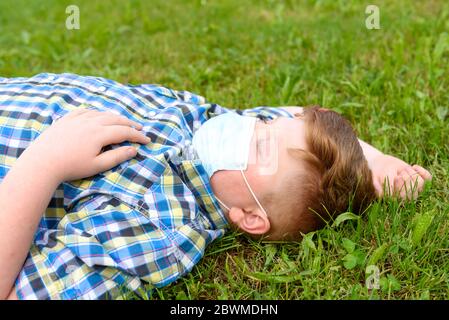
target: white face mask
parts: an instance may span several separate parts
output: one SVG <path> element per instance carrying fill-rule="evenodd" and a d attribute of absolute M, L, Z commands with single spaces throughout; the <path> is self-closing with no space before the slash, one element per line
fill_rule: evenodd
<path fill-rule="evenodd" d="M 195 133 L 192 140 L 192 144 L 200 159 L 210 179 L 217 170 L 239 170 L 250 192 L 264 214 L 267 215 L 251 188 L 243 172 L 247 168 L 250 149 L 250 143 L 254 133 L 255 125 L 257 119 L 254 117 L 241 116 L 232 112 L 229 112 L 212 118 L 206 121 Z M 226 209 L 231 210 L 222 201 L 216 198 Z"/>

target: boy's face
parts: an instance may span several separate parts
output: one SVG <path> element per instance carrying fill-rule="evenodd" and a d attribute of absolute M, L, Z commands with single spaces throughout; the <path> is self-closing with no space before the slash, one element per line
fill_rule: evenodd
<path fill-rule="evenodd" d="M 290 177 L 303 170 L 303 163 L 289 154 L 288 148 L 296 148 L 307 150 L 307 146 L 305 138 L 305 122 L 300 118 L 294 118 L 280 117 L 266 123 L 257 121 L 251 143 L 247 170 L 243 171 L 251 188 L 270 218 L 276 213 L 270 211 L 266 200 L 274 195 L 278 198 L 286 193 L 285 182 Z M 215 195 L 223 201 L 231 210 L 228 212 L 223 208 L 226 213 L 228 221 L 236 225 L 245 232 L 256 234 L 262 234 L 269 230 L 270 222 L 258 205 L 244 181 L 240 172 L 232 170 L 221 170 L 214 173 L 211 178 L 211 184 Z"/>

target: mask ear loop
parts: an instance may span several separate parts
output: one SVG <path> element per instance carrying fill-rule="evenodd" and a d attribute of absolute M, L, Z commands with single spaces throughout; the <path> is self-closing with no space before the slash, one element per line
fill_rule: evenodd
<path fill-rule="evenodd" d="M 230 211 L 230 208 L 223 203 L 218 197 L 216 197 L 217 201 L 225 208 L 229 211 Z"/>
<path fill-rule="evenodd" d="M 246 177 L 243 172 L 243 170 L 240 170 L 240 171 L 247 186 L 254 199 L 264 214 L 268 217 L 267 213 L 266 212 L 259 201 L 258 200 L 255 194 L 251 188 L 248 182 Z"/>

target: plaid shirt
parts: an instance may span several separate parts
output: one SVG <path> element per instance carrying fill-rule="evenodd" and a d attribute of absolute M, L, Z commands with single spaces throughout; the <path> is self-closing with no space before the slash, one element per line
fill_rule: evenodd
<path fill-rule="evenodd" d="M 60 184 L 42 217 L 25 263 L 15 283 L 17 295 L 22 299 L 93 299 L 122 298 L 124 293 L 130 290 L 139 295 L 148 294 L 152 287 L 162 287 L 174 281 L 191 270 L 202 257 L 206 246 L 224 234 L 228 223 L 214 196 L 206 173 L 200 161 L 186 151 L 195 130 L 212 116 L 231 110 L 207 102 L 203 97 L 184 91 L 176 91 L 156 85 L 124 85 L 108 79 L 70 74 L 39 74 L 30 78 L 0 78 L 0 182 L 14 162 L 34 139 L 56 120 L 72 110 L 86 107 L 121 114 L 144 125 L 143 131 L 153 141 L 147 145 L 126 142 L 106 148 L 116 148 L 123 145 L 135 145 L 138 151 L 135 157 L 107 171 L 88 178 Z M 259 107 L 236 112 L 247 115 L 270 118 L 290 115 L 282 109 Z"/>

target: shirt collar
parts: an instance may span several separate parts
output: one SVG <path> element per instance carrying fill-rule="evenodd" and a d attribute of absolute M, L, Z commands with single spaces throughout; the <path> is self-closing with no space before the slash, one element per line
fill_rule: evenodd
<path fill-rule="evenodd" d="M 206 224 L 206 228 L 219 229 L 223 229 L 229 226 L 229 223 L 226 218 L 224 213 L 214 195 L 211 187 L 210 180 L 199 158 L 194 160 L 183 160 L 180 165 L 186 179 L 185 183 L 188 184 L 190 189 L 195 197 L 196 202 L 200 209 L 200 212 L 204 219 L 203 220 Z"/>

